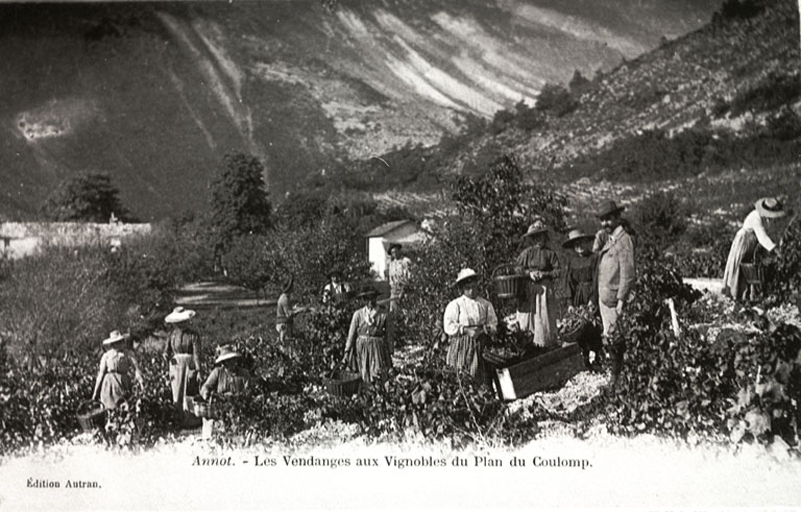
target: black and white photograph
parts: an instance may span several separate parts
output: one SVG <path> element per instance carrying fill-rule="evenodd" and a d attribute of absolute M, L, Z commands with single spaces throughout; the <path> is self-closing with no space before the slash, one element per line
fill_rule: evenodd
<path fill-rule="evenodd" d="M 0 511 L 78 510 L 645 509 L 656 510 L 801 509 L 801 221 L 801 0 L 189 0 L 185 1 L 0 2 Z"/>

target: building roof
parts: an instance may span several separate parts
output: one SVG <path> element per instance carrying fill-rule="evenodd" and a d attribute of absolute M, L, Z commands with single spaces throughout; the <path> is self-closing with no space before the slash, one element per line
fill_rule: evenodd
<path fill-rule="evenodd" d="M 410 220 L 400 220 L 386 223 L 378 226 L 369 232 L 364 236 L 367 238 L 378 237 L 383 236 L 400 227 L 413 222 Z"/>

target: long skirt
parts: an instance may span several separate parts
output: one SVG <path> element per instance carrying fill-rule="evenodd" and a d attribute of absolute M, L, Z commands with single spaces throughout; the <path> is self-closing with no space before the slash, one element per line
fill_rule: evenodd
<path fill-rule="evenodd" d="M 484 383 L 486 375 L 485 370 L 485 363 L 482 352 L 483 348 L 482 336 L 472 338 L 466 336 L 451 336 L 449 340 L 449 344 L 446 356 L 446 364 L 451 367 L 469 374 L 478 383 Z"/>
<path fill-rule="evenodd" d="M 531 283 L 527 289 L 528 294 L 526 299 L 521 305 L 517 313 L 519 329 L 533 333 L 533 342 L 535 346 L 544 347 L 556 345 L 556 303 L 551 284 L 540 283 Z"/>
<path fill-rule="evenodd" d="M 103 377 L 100 392 L 100 400 L 106 409 L 116 409 L 121 401 L 128 397 L 132 389 L 132 383 L 128 374 L 113 372 L 107 372 Z"/>
<path fill-rule="evenodd" d="M 181 410 L 185 413 L 193 414 L 190 404 L 187 400 L 187 396 L 193 396 L 197 394 L 197 376 L 193 356 L 189 354 L 175 354 L 170 362 L 169 373 L 173 399 L 173 403 Z"/>
<path fill-rule="evenodd" d="M 377 379 L 383 379 L 387 371 L 392 365 L 391 356 L 387 342 L 384 338 L 364 335 L 357 336 L 355 347 L 355 352 L 352 357 L 351 365 L 356 367 L 361 375 L 362 381 L 368 384 Z"/>
<path fill-rule="evenodd" d="M 741 263 L 751 261 L 758 242 L 755 233 L 751 230 L 746 230 L 741 228 L 736 234 L 731 246 L 727 261 L 723 279 L 723 294 L 732 297 L 737 300 L 742 298 L 746 288 L 740 267 Z"/>

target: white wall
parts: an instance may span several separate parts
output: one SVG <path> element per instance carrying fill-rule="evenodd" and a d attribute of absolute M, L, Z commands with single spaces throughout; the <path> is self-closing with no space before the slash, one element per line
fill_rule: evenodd
<path fill-rule="evenodd" d="M 386 239 L 382 237 L 372 237 L 368 239 L 368 259 L 371 264 L 371 269 L 378 274 L 380 280 L 384 280 L 385 278 L 384 274 L 387 263 L 387 255 L 385 249 L 385 243 Z"/>

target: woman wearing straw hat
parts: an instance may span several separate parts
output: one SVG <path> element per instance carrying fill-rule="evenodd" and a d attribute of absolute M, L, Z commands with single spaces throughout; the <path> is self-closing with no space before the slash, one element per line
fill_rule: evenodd
<path fill-rule="evenodd" d="M 497 330 L 498 321 L 493 305 L 487 300 L 478 296 L 478 286 L 479 276 L 471 268 L 465 268 L 458 273 L 455 285 L 460 289 L 461 295 L 449 303 L 445 310 L 443 320 L 443 329 L 449 338 L 449 344 L 446 356 L 446 365 L 470 374 L 477 383 L 486 383 L 485 365 L 482 352 L 485 338 Z"/>
<path fill-rule="evenodd" d="M 115 330 L 102 342 L 103 346 L 108 348 L 101 358 L 99 369 L 93 393 L 93 399 L 101 401 L 106 409 L 115 409 L 122 402 L 130 396 L 132 391 L 132 381 L 130 375 L 132 369 L 139 385 L 143 387 L 143 378 L 136 359 L 132 351 L 125 346 L 126 336 Z"/>
<path fill-rule="evenodd" d="M 374 287 L 370 286 L 360 292 L 356 298 L 365 300 L 365 305 L 353 314 L 346 343 L 343 363 L 349 363 L 353 366 L 357 367 L 363 382 L 368 385 L 375 380 L 383 381 L 387 372 L 392 366 L 391 352 L 392 342 L 391 318 L 386 311 L 377 304 L 378 291 Z"/>
<path fill-rule="evenodd" d="M 732 243 L 728 257 L 723 279 L 723 294 L 738 300 L 745 299 L 747 289 L 744 285 L 740 265 L 745 262 L 752 262 L 755 250 L 760 246 L 769 252 L 776 250 L 776 245 L 767 233 L 766 228 L 772 221 L 785 216 L 786 212 L 783 205 L 776 197 L 766 197 L 758 200 L 755 204 L 755 209 L 750 212 L 744 221 L 742 227 L 738 230 Z"/>
<path fill-rule="evenodd" d="M 525 298 L 519 302 L 517 318 L 520 329 L 533 333 L 533 342 L 535 346 L 544 347 L 556 345 L 556 307 L 553 286 L 554 279 L 558 277 L 560 264 L 556 252 L 546 246 L 548 239 L 548 229 L 543 219 L 537 216 L 522 238 L 530 244 L 517 258 L 515 264 L 519 272 L 527 275 L 529 279 Z"/>
<path fill-rule="evenodd" d="M 242 364 L 242 356 L 228 345 L 218 347 L 214 368 L 200 389 L 200 394 L 204 400 L 211 401 L 214 395 L 219 396 L 228 396 L 243 392 L 250 382 L 251 376 L 249 372 Z M 210 437 L 215 427 L 214 413 L 211 417 L 203 417 L 202 436 L 206 438 Z"/>
<path fill-rule="evenodd" d="M 201 368 L 200 360 L 201 348 L 200 336 L 190 326 L 190 322 L 195 316 L 196 312 L 179 306 L 166 316 L 164 321 L 172 327 L 165 348 L 164 356 L 169 362 L 169 375 L 174 405 L 183 413 L 185 422 L 194 420 L 194 414 L 186 397 L 197 395 Z"/>

